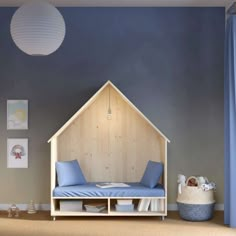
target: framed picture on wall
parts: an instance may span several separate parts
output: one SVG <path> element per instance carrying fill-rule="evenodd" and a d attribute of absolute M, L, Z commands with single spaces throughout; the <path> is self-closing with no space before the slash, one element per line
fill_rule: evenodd
<path fill-rule="evenodd" d="M 28 139 L 26 138 L 8 138 L 7 143 L 7 168 L 28 168 Z"/>
<path fill-rule="evenodd" d="M 10 130 L 27 130 L 28 128 L 28 100 L 7 100 L 7 129 Z"/>

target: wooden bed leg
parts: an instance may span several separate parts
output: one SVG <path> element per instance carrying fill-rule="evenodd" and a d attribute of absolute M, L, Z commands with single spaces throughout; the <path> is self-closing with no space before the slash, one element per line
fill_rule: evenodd
<path fill-rule="evenodd" d="M 56 221 L 56 217 L 54 215 L 53 220 L 54 221 Z"/>
<path fill-rule="evenodd" d="M 165 220 L 165 216 L 161 216 L 161 220 L 164 221 Z"/>

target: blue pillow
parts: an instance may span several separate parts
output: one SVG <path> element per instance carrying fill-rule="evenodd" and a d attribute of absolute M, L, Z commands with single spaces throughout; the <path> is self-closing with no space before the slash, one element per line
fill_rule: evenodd
<path fill-rule="evenodd" d="M 158 183 L 161 176 L 163 172 L 163 164 L 159 162 L 150 161 L 149 160 L 145 170 L 145 171 L 141 180 L 140 183 L 145 186 L 150 188 L 154 188 Z"/>
<path fill-rule="evenodd" d="M 86 180 L 84 176 L 77 160 L 71 160 L 73 161 L 56 162 L 56 168 L 58 185 L 61 186 L 80 185 L 86 184 Z"/>

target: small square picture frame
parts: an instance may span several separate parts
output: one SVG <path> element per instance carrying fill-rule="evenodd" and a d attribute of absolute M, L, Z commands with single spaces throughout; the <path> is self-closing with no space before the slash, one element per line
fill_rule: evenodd
<path fill-rule="evenodd" d="M 7 141 L 7 168 L 28 168 L 28 138 L 8 138 Z"/>
<path fill-rule="evenodd" d="M 7 130 L 28 130 L 28 100 L 7 100 Z"/>

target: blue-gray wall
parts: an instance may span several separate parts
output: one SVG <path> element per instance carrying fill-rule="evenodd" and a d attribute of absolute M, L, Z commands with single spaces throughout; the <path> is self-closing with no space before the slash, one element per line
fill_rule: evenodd
<path fill-rule="evenodd" d="M 64 42 L 58 51 L 48 57 L 30 57 L 18 50 L 11 39 L 9 29 L 11 17 L 15 10 L 14 8 L 0 8 L 0 163 L 0 203 L 26 203 L 31 199 L 43 203 L 49 203 L 50 163 L 49 146 L 46 141 L 109 79 L 159 128 L 164 132 L 171 141 L 168 150 L 168 178 L 169 202 L 174 204 L 176 195 L 176 177 L 179 172 L 188 175 L 198 174 L 207 176 L 218 185 L 217 196 L 218 202 L 223 203 L 223 70 L 224 28 L 225 12 L 224 8 L 66 8 L 60 9 L 65 19 L 66 25 L 66 36 Z M 6 103 L 7 99 L 29 99 L 29 131 L 6 131 Z M 8 137 L 29 137 L 29 169 L 7 169 L 6 147 Z"/>

